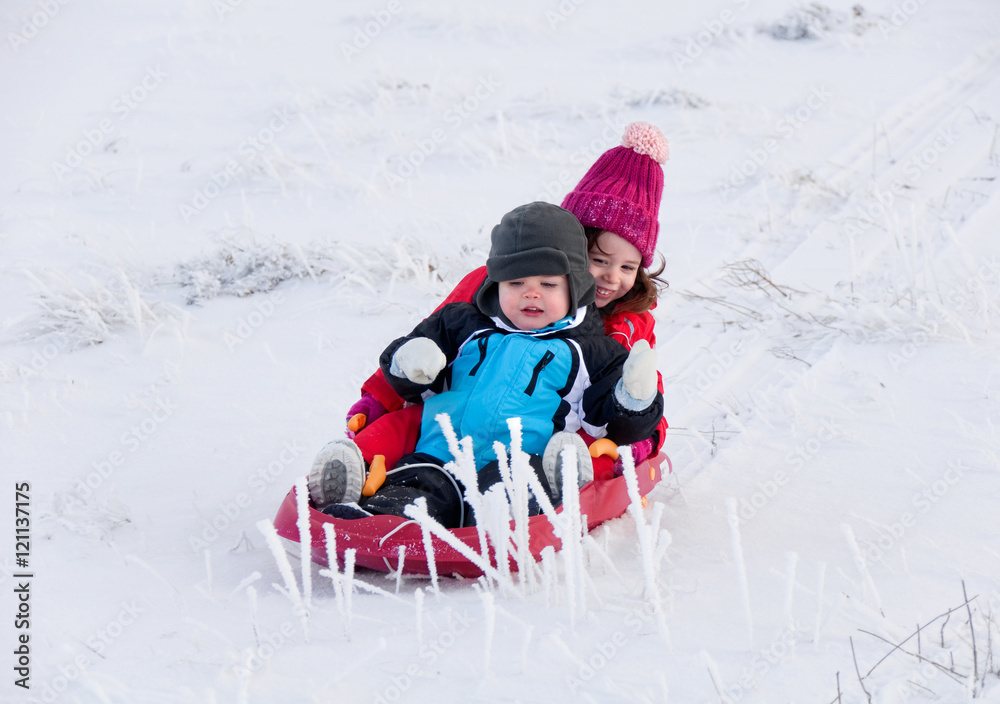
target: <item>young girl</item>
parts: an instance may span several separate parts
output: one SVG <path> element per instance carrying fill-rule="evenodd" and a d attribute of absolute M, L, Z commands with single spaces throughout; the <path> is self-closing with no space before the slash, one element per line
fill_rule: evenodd
<path fill-rule="evenodd" d="M 651 271 L 659 228 L 658 214 L 663 188 L 663 165 L 669 156 L 668 142 L 659 130 L 648 123 L 639 122 L 628 125 L 620 145 L 602 154 L 571 193 L 563 201 L 561 206 L 574 214 L 584 226 L 588 240 L 590 271 L 597 284 L 596 303 L 604 323 L 605 333 L 629 349 L 641 339 L 655 347 L 654 319 L 649 311 L 654 307 L 659 290 L 666 285 L 660 278 L 665 264 Z M 348 435 L 354 438 L 367 464 L 377 455 L 383 455 L 388 468 L 415 447 L 420 430 L 421 406 L 407 406 L 378 371 L 362 386 L 362 398 L 348 411 Z M 441 305 L 459 301 L 471 302 L 486 277 L 486 266 L 469 273 Z M 663 418 L 651 437 L 632 446 L 636 463 L 659 451 L 668 425 Z M 612 461 L 603 456 L 594 460 L 594 479 L 608 479 L 616 473 Z M 593 438 L 585 437 L 588 445 Z"/>

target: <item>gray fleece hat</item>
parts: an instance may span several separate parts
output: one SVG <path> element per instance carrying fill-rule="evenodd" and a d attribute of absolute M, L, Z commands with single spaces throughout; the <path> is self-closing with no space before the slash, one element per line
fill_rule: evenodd
<path fill-rule="evenodd" d="M 583 226 L 571 212 L 550 203 L 535 202 L 520 206 L 505 215 L 492 231 L 490 256 L 487 261 L 487 278 L 476 296 L 476 305 L 487 315 L 504 317 L 500 310 L 497 284 L 502 281 L 508 281 L 531 276 L 552 276 L 567 275 L 569 284 L 570 316 L 580 307 L 588 305 L 595 300 L 595 282 L 589 271 L 587 241 Z"/>

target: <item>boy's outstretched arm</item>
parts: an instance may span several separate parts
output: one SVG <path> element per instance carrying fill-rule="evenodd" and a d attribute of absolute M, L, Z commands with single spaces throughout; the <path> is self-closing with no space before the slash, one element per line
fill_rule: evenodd
<path fill-rule="evenodd" d="M 428 385 L 432 384 L 448 362 L 444 354 L 434 341 L 425 337 L 416 337 L 408 340 L 399 346 L 391 358 L 389 370 L 390 375 L 395 378 L 404 378 L 418 385 Z"/>
<path fill-rule="evenodd" d="M 621 381 L 617 384 L 615 392 L 618 399 L 624 406 L 638 410 L 646 408 L 652 401 L 655 394 L 658 390 L 658 376 L 656 366 L 656 354 L 646 340 L 638 340 L 633 346 L 623 365 Z"/>
<path fill-rule="evenodd" d="M 377 369 L 362 386 L 362 397 L 348 410 L 345 420 L 349 423 L 357 413 L 365 416 L 364 423 L 370 424 L 385 413 L 399 410 L 403 407 L 404 401 L 385 377 L 381 369 Z M 471 303 L 486 277 L 486 267 L 482 266 L 465 276 L 436 310 L 439 310 L 450 303 L 461 302 Z M 348 436 L 353 437 L 353 429 Z"/>
<path fill-rule="evenodd" d="M 603 428 L 607 436 L 618 444 L 630 444 L 650 437 L 656 429 L 663 415 L 663 396 L 658 389 L 655 351 L 644 341 L 635 345 L 627 357 L 623 354 L 614 359 L 599 373 L 594 376 L 592 384 L 584 394 L 585 420 L 597 429 Z"/>
<path fill-rule="evenodd" d="M 456 358 L 463 342 L 476 330 L 490 323 L 471 303 L 453 303 L 440 309 L 416 326 L 410 334 L 394 341 L 385 349 L 380 357 L 380 368 L 386 380 L 401 397 L 412 402 L 419 402 L 426 391 L 440 392 L 444 385 L 446 367 Z"/>
<path fill-rule="evenodd" d="M 423 393 L 429 390 L 439 391 L 444 384 L 438 382 L 442 372 L 450 361 L 435 341 L 414 331 L 410 335 L 396 340 L 387 347 L 380 357 L 380 368 L 386 381 L 401 398 L 413 402 L 419 402 Z"/>

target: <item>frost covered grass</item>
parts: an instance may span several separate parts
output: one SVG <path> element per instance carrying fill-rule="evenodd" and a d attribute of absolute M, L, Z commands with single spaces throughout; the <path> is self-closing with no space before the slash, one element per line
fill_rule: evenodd
<path fill-rule="evenodd" d="M 997 595 L 987 601 L 974 594 L 970 599 L 963 581 L 963 602 L 916 626 L 914 630 L 904 634 L 904 630 L 884 623 L 872 626 L 876 631 L 859 628 L 858 641 L 864 636 L 886 647 L 885 653 L 871 665 L 859 663 L 851 640 L 855 682 L 841 681 L 841 672 L 836 674 L 836 697 L 831 703 L 843 701 L 844 690 L 858 688 L 871 702 L 874 690 L 880 692 L 879 697 L 903 701 L 918 697 L 963 697 L 967 702 L 987 699 L 987 691 L 1000 681 L 1000 662 L 995 651 L 995 639 L 1000 637 L 1000 623 L 996 619 Z M 886 678 L 881 677 L 880 666 L 893 660 L 902 665 L 904 674 L 894 674 Z"/>
<path fill-rule="evenodd" d="M 517 666 L 522 674 L 532 669 L 530 652 L 555 645 L 578 664 L 577 672 L 565 681 L 578 694 L 614 660 L 625 636 L 618 632 L 592 655 L 577 656 L 577 647 L 564 641 L 565 633 L 577 639 L 610 613 L 624 614 L 631 638 L 648 629 L 670 646 L 662 595 L 663 562 L 671 540 L 667 530 L 659 528 L 665 507 L 656 503 L 648 523 L 643 498 L 638 494 L 634 463 L 626 459 L 634 536 L 616 538 L 640 547 L 611 554 L 605 529 L 603 546 L 586 533 L 586 517 L 580 514 L 577 479 L 567 472 L 564 477 L 562 510 L 556 512 L 520 449 L 520 421 L 511 419 L 512 447 L 501 449 L 503 483 L 483 494 L 466 494 L 466 500 L 475 507 L 477 523 L 483 527 L 479 552 L 462 542 L 428 516 L 420 499 L 406 513 L 420 524 L 425 536 L 434 536 L 480 567 L 484 574 L 471 584 L 437 576 L 432 566 L 429 577 L 405 577 L 398 571 L 383 576 L 396 582 L 394 593 L 378 586 L 380 575 L 355 569 L 355 551 L 347 548 L 338 567 L 337 534 L 330 523 L 324 526 L 330 568 L 318 570 L 332 588 L 332 594 L 319 583 L 312 588 L 312 599 L 307 599 L 313 566 L 304 550 L 300 584 L 268 521 L 257 524 L 267 541 L 284 584 L 274 586 L 286 599 L 287 616 L 300 623 L 300 637 L 281 631 L 290 643 L 302 639 L 320 654 L 336 647 L 339 632 L 348 644 L 361 637 L 361 632 L 390 626 L 397 633 L 389 657 L 402 659 L 400 673 L 375 695 L 388 702 L 401 696 L 427 674 L 425 666 L 456 657 L 456 643 L 464 643 L 465 678 L 495 678 Z M 538 564 L 527 551 L 528 495 L 534 495 L 562 542 L 558 552 L 547 546 Z M 446 469 L 466 481 L 474 469 L 469 439 L 456 439 L 446 416 L 438 418 L 450 439 L 454 458 Z M 267 642 L 245 655 L 244 682 L 251 673 L 250 666 L 273 656 Z M 527 622 L 520 614 L 526 609 L 555 615 L 556 629 Z M 259 632 L 256 589 L 248 588 L 254 634 Z M 519 644 L 519 659 L 506 650 L 498 652 L 499 642 L 506 649 L 512 639 Z M 564 448 L 566 466 L 575 466 L 574 447 Z M 407 665 L 411 641 L 416 643 L 417 658 Z M 371 597 L 383 600 L 382 608 L 371 612 Z M 433 547 L 425 538 L 429 566 L 433 564 Z M 638 581 L 622 576 L 641 572 L 644 576 Z M 370 655 L 346 666 L 348 672 Z M 627 457 L 627 446 L 619 449 Z"/>
<path fill-rule="evenodd" d="M 385 250 L 360 247 L 355 243 L 330 239 L 304 246 L 290 242 L 272 241 L 244 244 L 232 243 L 206 256 L 180 265 L 165 277 L 166 281 L 180 286 L 185 293 L 188 304 L 201 304 L 219 296 L 243 297 L 271 291 L 284 282 L 327 279 L 332 289 L 356 285 L 373 298 L 391 295 L 396 281 L 409 281 L 433 291 L 438 291 L 451 281 L 455 271 L 462 271 L 478 253 L 464 252 L 444 263 L 438 255 L 422 250 L 418 242 L 409 238 L 400 238 L 392 247 Z"/>
<path fill-rule="evenodd" d="M 588 618 L 588 594 L 598 594 L 597 573 L 588 555 L 599 556 L 600 573 L 606 576 L 609 570 L 619 579 L 619 599 L 642 601 L 644 618 L 655 618 L 659 634 L 670 645 L 660 582 L 665 557 L 671 541 L 669 531 L 659 528 L 665 507 L 657 502 L 650 522 L 645 521 L 645 500 L 640 494 L 629 447 L 618 448 L 623 458 L 638 551 L 617 561 L 588 534 L 586 516 L 581 515 L 577 478 L 567 471 L 563 477 L 563 505 L 557 512 L 520 447 L 520 419 L 509 419 L 512 441 L 510 448 L 494 443 L 501 462 L 502 483 L 483 493 L 478 492 L 470 438 L 457 439 L 447 414 L 437 416 L 454 457 L 444 468 L 466 487 L 465 500 L 475 513 L 479 544 L 478 552 L 428 515 L 424 498 L 406 508 L 406 515 L 421 526 L 425 556 L 409 558 L 426 561 L 436 606 L 455 596 L 454 587 L 444 585 L 435 567 L 435 552 L 430 535 L 460 554 L 484 573 L 474 583 L 482 601 L 485 622 L 484 671 L 489 672 L 498 604 L 527 602 L 551 608 L 563 605 L 571 631 Z M 355 573 L 355 550 L 344 550 L 342 573 L 338 566 L 336 529 L 330 524 L 323 525 L 330 568 L 319 571 L 333 584 L 336 609 L 349 639 L 353 618 L 351 593 L 357 588 L 411 605 L 417 614 L 417 640 L 422 641 L 425 590 L 418 588 L 399 599 L 402 570 L 386 575 L 396 581 L 395 596 Z M 329 609 L 311 598 L 311 563 L 306 549 L 301 550 L 301 583 L 300 587 L 269 521 L 261 521 L 257 527 L 266 536 L 285 586 L 274 586 L 289 598 L 292 610 L 301 621 L 304 634 L 308 632 L 308 616 L 312 611 Z M 538 563 L 529 551 L 529 498 L 533 496 L 561 543 L 558 551 L 546 546 Z M 307 505 L 299 499 L 300 544 L 309 544 Z M 631 560 L 641 563 L 642 587 L 621 581 L 622 574 L 637 571 Z M 564 447 L 564 466 L 576 466 L 575 447 Z M 298 483 L 299 497 L 308 495 L 301 479 Z M 606 591 L 595 606 L 604 607 Z M 405 557 L 401 546 L 399 566 Z"/>
<path fill-rule="evenodd" d="M 41 338 L 59 340 L 61 346 L 71 349 L 75 349 L 98 344 L 125 331 L 131 331 L 143 340 L 165 325 L 179 326 L 183 324 L 184 316 L 181 310 L 165 301 L 151 300 L 151 295 L 146 285 L 148 275 L 141 272 L 130 272 L 119 268 L 102 281 L 91 275 L 85 275 L 86 282 L 77 284 L 67 275 L 52 271 L 39 273 L 25 272 L 38 289 L 37 304 L 39 311 L 33 319 L 17 325 L 6 335 L 22 341 Z"/>
<path fill-rule="evenodd" d="M 442 257 L 422 251 L 415 240 L 402 238 L 386 249 L 363 249 L 351 243 L 328 240 L 304 246 L 267 238 L 262 243 L 230 243 L 211 253 L 168 269 L 113 269 L 100 277 L 85 272 L 80 282 L 60 271 L 24 272 L 37 290 L 36 311 L 20 320 L 7 322 L 0 330 L 0 337 L 15 342 L 54 340 L 64 349 L 78 349 L 95 345 L 120 336 L 134 334 L 143 342 L 165 330 L 184 337 L 190 316 L 183 306 L 203 305 L 221 296 L 245 297 L 272 292 L 283 284 L 297 285 L 304 281 L 321 282 L 335 294 L 359 299 L 367 307 L 375 309 L 385 306 L 377 301 L 392 296 L 397 284 L 403 283 L 439 296 L 464 273 L 482 261 L 483 253 L 469 249 Z"/>

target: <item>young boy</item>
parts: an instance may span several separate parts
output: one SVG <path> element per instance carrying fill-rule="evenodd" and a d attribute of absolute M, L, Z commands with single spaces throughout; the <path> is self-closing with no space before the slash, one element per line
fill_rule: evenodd
<path fill-rule="evenodd" d="M 385 377 L 403 399 L 424 401 L 420 437 L 414 453 L 400 460 L 375 495 L 361 498 L 366 469 L 358 447 L 348 440 L 330 442 L 316 459 L 308 480 L 313 504 L 333 515 L 348 518 L 376 514 L 404 515 L 403 509 L 418 497 L 427 497 L 428 513 L 449 529 L 475 523 L 464 502 L 462 487 L 442 466 L 452 457 L 436 416 L 447 412 L 458 438 L 471 436 L 481 492 L 501 480 L 492 442 L 510 443 L 507 418 L 522 418 L 522 448 L 555 504 L 560 503 L 561 447 L 570 442 L 577 447 L 578 466 L 572 469 L 582 481 L 589 480 L 590 459 L 586 447 L 575 431 L 581 427 L 593 437 L 608 437 L 624 445 L 651 436 L 662 414 L 662 396 L 658 391 L 654 352 L 646 345 L 636 345 L 630 353 L 607 336 L 594 303 L 595 283 L 589 271 L 587 242 L 583 227 L 572 213 L 553 205 L 539 202 L 522 206 L 505 215 L 492 232 L 487 279 L 476 295 L 475 304 L 455 303 L 444 306 L 384 351 L 379 362 Z"/>

